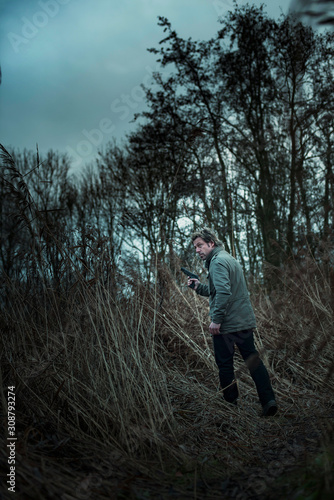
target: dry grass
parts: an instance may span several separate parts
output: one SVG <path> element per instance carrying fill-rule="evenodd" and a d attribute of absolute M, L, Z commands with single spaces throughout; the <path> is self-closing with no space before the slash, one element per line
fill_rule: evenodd
<path fill-rule="evenodd" d="M 27 265 L 19 281 L 4 279 L 5 295 L 1 310 L 1 414 L 5 438 L 7 434 L 7 386 L 16 385 L 16 499 L 163 499 L 167 498 L 218 499 L 223 497 L 236 499 L 295 498 L 329 492 L 333 486 L 333 402 L 333 317 L 334 289 L 332 249 L 327 249 L 317 261 L 308 257 L 281 270 L 269 269 L 266 279 L 275 284 L 268 294 L 259 286 L 252 293 L 258 324 L 256 342 L 272 379 L 280 410 L 276 418 L 262 419 L 253 383 L 240 357 L 236 355 L 236 375 L 241 395 L 238 408 L 223 402 L 208 332 L 207 300 L 178 285 L 184 279 L 158 264 L 152 282 L 143 282 L 138 272 L 130 267 L 113 275 L 110 285 L 101 266 L 80 276 L 73 255 L 56 240 L 52 242 L 52 231 L 43 223 L 48 236 L 45 245 L 54 244 L 62 255 L 62 276 L 76 275 L 71 287 L 51 288 L 48 278 L 34 271 L 43 265 L 42 246 L 22 266 Z M 27 224 L 26 212 L 34 210 L 34 203 L 20 203 L 30 197 L 23 179 L 19 176 L 19 217 Z M 4 440 L 0 455 L 4 479 L 0 491 L 4 498 L 8 497 L 6 481 L 8 451 Z M 32 236 L 41 234 L 36 225 L 31 231 Z M 174 269 L 179 267 L 174 254 Z M 14 165 L 8 163 L 8 169 L 13 172 Z"/>
<path fill-rule="evenodd" d="M 157 287 L 139 283 L 132 285 L 132 295 L 124 297 L 98 282 L 91 286 L 80 283 L 65 296 L 56 295 L 50 288 L 39 295 L 22 296 L 12 285 L 10 306 L 2 314 L 2 388 L 15 384 L 17 400 L 17 498 L 170 498 L 220 498 L 224 491 L 230 498 L 274 498 L 271 488 L 275 481 L 288 471 L 307 464 L 314 453 L 320 453 L 322 443 L 330 431 L 329 424 L 332 417 L 333 329 L 330 288 L 327 279 L 316 265 L 319 274 L 310 287 L 310 276 L 296 269 L 282 274 L 280 287 L 269 297 L 260 292 L 254 297 L 258 324 L 257 345 L 269 369 L 280 407 L 278 418 L 262 419 L 253 384 L 240 358 L 236 360 L 238 382 L 241 392 L 240 405 L 235 408 L 223 403 L 218 385 L 218 378 L 207 330 L 207 301 L 178 286 L 163 266 L 157 274 Z M 1 459 L 6 462 L 6 451 L 3 447 Z M 2 392 L 2 402 L 6 401 L 6 392 Z"/>

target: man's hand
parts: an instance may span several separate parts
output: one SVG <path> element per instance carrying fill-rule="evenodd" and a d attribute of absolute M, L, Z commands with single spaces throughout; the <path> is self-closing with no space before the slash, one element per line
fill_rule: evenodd
<path fill-rule="evenodd" d="M 213 335 L 218 335 L 220 332 L 220 328 L 221 324 L 217 324 L 212 322 L 209 327 L 210 333 Z"/>
<path fill-rule="evenodd" d="M 188 287 L 192 288 L 192 289 L 196 290 L 199 284 L 200 283 L 198 279 L 190 278 L 188 278 Z M 193 286 L 190 285 L 194 284 L 193 285 Z"/>

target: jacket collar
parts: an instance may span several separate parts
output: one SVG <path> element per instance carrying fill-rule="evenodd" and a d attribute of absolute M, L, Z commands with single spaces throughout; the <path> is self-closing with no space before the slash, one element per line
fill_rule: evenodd
<path fill-rule="evenodd" d="M 208 256 L 205 261 L 205 266 L 208 270 L 209 269 L 210 263 L 213 257 L 219 253 L 222 249 L 222 246 L 217 246 L 216 248 L 215 246 Z"/>

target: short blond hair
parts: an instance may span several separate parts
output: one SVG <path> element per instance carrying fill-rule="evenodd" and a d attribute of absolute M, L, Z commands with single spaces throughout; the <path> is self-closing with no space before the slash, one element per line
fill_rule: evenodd
<path fill-rule="evenodd" d="M 206 243 L 213 242 L 215 246 L 223 246 L 223 243 L 219 240 L 217 235 L 216 234 L 212 229 L 205 227 L 193 232 L 191 235 L 191 241 L 194 242 L 194 240 L 198 238 L 202 238 Z"/>

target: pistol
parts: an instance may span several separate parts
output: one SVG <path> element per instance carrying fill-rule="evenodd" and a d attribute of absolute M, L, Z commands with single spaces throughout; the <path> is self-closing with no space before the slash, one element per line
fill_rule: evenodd
<path fill-rule="evenodd" d="M 181 271 L 186 274 L 189 278 L 197 279 L 198 280 L 200 279 L 199 276 L 191 272 L 185 268 L 181 267 Z M 195 284 L 194 283 L 190 283 L 192 284 L 188 286 L 191 288 L 194 288 L 195 286 Z"/>

